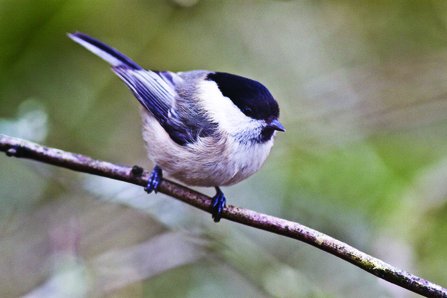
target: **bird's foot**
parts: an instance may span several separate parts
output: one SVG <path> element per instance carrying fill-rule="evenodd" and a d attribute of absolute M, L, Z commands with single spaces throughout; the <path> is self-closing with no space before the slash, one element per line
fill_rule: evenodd
<path fill-rule="evenodd" d="M 222 216 L 223 209 L 226 207 L 226 199 L 223 193 L 220 189 L 219 187 L 215 187 L 215 188 L 217 192 L 215 196 L 212 199 L 211 209 L 212 217 L 214 220 L 214 222 L 219 222 Z"/>
<path fill-rule="evenodd" d="M 162 175 L 162 170 L 158 165 L 156 166 L 155 166 L 149 178 L 147 186 L 143 189 L 149 194 L 153 191 L 157 192 L 157 186 L 158 188 L 160 181 L 161 183 Z"/>

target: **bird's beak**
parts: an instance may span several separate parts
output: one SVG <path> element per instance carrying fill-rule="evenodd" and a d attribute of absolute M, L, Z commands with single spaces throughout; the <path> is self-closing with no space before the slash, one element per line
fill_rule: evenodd
<path fill-rule="evenodd" d="M 276 119 L 272 120 L 268 125 L 268 127 L 273 128 L 275 130 L 281 131 L 284 132 L 285 130 L 284 126 Z"/>

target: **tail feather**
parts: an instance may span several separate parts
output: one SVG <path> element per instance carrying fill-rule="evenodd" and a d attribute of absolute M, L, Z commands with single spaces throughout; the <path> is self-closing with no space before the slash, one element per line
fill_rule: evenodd
<path fill-rule="evenodd" d="M 78 43 L 108 62 L 114 67 L 124 65 L 131 69 L 140 70 L 144 69 L 130 59 L 113 48 L 85 34 L 78 32 L 74 32 L 76 33 L 67 35 L 74 41 Z"/>

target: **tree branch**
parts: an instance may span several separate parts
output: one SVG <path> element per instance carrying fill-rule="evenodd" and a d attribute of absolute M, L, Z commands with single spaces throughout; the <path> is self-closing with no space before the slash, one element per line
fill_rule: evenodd
<path fill-rule="evenodd" d="M 376 276 L 421 295 L 428 297 L 447 297 L 447 289 L 400 269 L 394 267 L 378 259 L 368 255 L 336 239 L 297 223 L 229 205 L 224 210 L 222 217 L 232 221 L 302 241 L 334 255 L 353 264 L 358 267 Z M 150 173 L 137 166 L 133 168 L 93 159 L 82 155 L 47 147 L 34 143 L 0 134 L 0 151 L 4 151 L 9 156 L 31 159 L 77 171 L 114 179 L 142 186 L 146 186 Z M 211 198 L 163 178 L 158 188 L 158 192 L 166 194 L 207 212 L 210 212 Z"/>

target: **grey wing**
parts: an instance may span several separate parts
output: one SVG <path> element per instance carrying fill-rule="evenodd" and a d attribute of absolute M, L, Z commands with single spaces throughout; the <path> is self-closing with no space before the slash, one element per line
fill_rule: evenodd
<path fill-rule="evenodd" d="M 175 89 L 177 84 L 184 81 L 175 74 L 170 72 L 157 72 L 131 69 L 123 65 L 112 67 L 113 71 L 123 80 L 139 101 L 157 120 L 169 135 L 173 141 L 182 146 L 195 142 L 199 136 L 203 136 L 206 131 L 200 126 L 204 123 L 196 120 L 201 117 L 195 117 L 197 113 L 193 106 L 186 106 L 176 107 L 174 103 L 179 97 Z"/>
<path fill-rule="evenodd" d="M 178 75 L 171 72 L 164 72 L 146 71 L 130 59 L 115 49 L 94 38 L 79 32 L 67 35 L 72 39 L 97 55 L 112 65 L 112 70 L 123 80 L 139 101 L 157 120 L 170 136 L 172 140 L 181 145 L 185 145 L 195 141 L 202 131 L 199 122 L 189 117 L 194 115 L 194 111 L 185 110 L 184 107 L 189 105 L 179 104 L 182 112 L 176 111 L 175 101 L 180 98 L 176 91 L 177 85 L 182 85 L 184 79 Z"/>
<path fill-rule="evenodd" d="M 167 121 L 169 113 L 176 95 L 175 90 L 162 79 L 157 73 L 150 71 L 131 69 L 124 65 L 121 65 L 111 68 L 125 83 L 139 101 L 162 125 Z"/>

